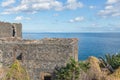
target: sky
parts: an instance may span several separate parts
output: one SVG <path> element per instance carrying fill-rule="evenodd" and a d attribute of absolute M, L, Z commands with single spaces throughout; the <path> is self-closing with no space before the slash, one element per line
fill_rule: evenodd
<path fill-rule="evenodd" d="M 120 0 L 0 0 L 0 21 L 5 22 L 18 23 L 22 23 L 22 28 L 23 32 L 120 32 Z"/>

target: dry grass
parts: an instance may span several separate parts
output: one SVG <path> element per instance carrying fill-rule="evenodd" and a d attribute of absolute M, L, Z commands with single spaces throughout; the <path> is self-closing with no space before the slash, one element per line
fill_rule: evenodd
<path fill-rule="evenodd" d="M 13 64 L 12 64 L 4 78 L 1 80 L 30 80 L 30 79 L 26 70 L 21 66 L 19 61 L 17 60 L 15 60 Z"/>
<path fill-rule="evenodd" d="M 100 61 L 95 57 L 90 57 L 88 60 L 88 61 L 90 64 L 90 69 L 86 72 L 88 73 L 82 73 L 84 72 L 81 73 L 80 78 L 79 80 L 120 80 L 120 66 L 114 73 L 110 74 L 110 73 L 107 69 L 103 70 L 100 66 Z"/>

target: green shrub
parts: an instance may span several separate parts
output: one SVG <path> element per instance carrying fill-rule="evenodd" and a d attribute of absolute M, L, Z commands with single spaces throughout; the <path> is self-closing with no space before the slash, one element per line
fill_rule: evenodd
<path fill-rule="evenodd" d="M 120 54 L 115 54 L 109 55 L 111 54 L 106 54 L 105 57 L 100 57 L 101 65 L 101 66 L 109 69 L 112 74 L 114 71 L 115 70 L 119 67 L 120 67 Z"/>
<path fill-rule="evenodd" d="M 88 72 L 87 71 L 90 67 L 88 62 L 79 61 L 79 66 L 84 72 Z"/>
<path fill-rule="evenodd" d="M 71 58 L 69 63 L 67 63 L 65 67 L 57 68 L 56 67 L 55 74 L 55 80 L 78 80 L 79 79 L 80 71 L 83 70 L 83 71 L 87 71 L 89 64 L 81 61 L 82 62 L 78 62 Z"/>

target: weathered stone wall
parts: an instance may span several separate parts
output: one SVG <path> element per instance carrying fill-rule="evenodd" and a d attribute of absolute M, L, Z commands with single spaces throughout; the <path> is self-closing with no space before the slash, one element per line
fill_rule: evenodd
<path fill-rule="evenodd" d="M 12 36 L 12 25 L 10 23 L 6 23 L 0 22 L 0 38 L 3 37 L 8 37 Z"/>
<path fill-rule="evenodd" d="M 5 22 L 0 22 L 0 38 L 13 37 L 20 37 L 21 39 L 22 35 L 22 24 L 18 23 L 12 23 L 14 24 Z M 13 36 L 14 32 L 13 34 L 13 28 L 14 26 L 15 36 Z"/>
<path fill-rule="evenodd" d="M 16 35 L 14 36 L 18 37 L 22 37 L 22 24 L 18 23 L 20 24 L 14 23 L 13 24 L 14 28 L 15 26 Z"/>
<path fill-rule="evenodd" d="M 41 75 L 45 76 L 42 74 L 45 73 L 51 73 L 53 72 L 55 67 L 58 66 L 64 66 L 71 56 L 77 60 L 78 59 L 77 46 L 77 39 L 44 39 L 42 40 L 19 40 L 13 41 L 1 40 L 0 43 L 0 50 L 2 55 L 2 59 L 1 61 L 3 66 L 9 66 L 14 60 L 15 59 L 21 56 L 21 62 L 23 66 L 27 69 L 30 75 L 31 79 L 32 80 L 43 80 Z"/>

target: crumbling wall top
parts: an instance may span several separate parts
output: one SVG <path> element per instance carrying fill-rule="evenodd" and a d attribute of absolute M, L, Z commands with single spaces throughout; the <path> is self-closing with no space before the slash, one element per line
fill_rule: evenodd
<path fill-rule="evenodd" d="M 58 44 L 65 45 L 70 45 L 74 44 L 78 42 L 78 39 L 76 38 L 46 38 L 38 40 L 27 40 L 19 38 L 15 37 L 17 38 L 2 38 L 0 39 L 0 43 L 12 43 L 25 44 L 54 44 L 58 45 L 56 44 L 60 45 Z"/>

